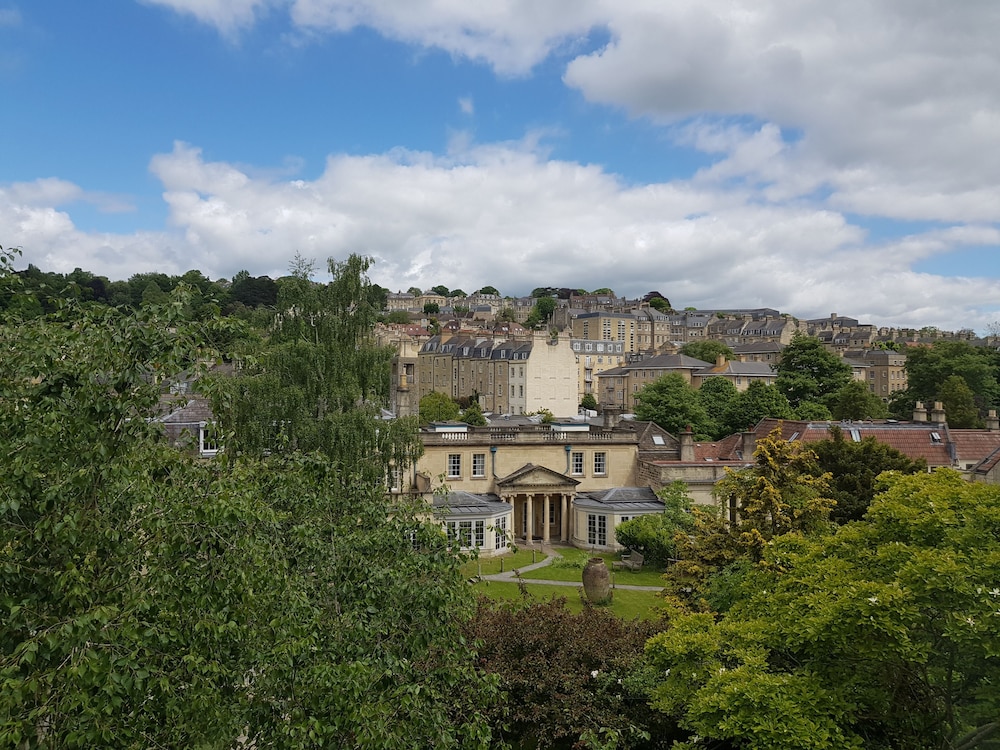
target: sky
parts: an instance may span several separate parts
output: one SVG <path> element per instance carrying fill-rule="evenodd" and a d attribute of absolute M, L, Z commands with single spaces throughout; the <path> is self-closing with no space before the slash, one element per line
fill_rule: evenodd
<path fill-rule="evenodd" d="M 325 263 L 357 252 L 374 258 L 371 279 L 393 291 L 442 285 L 470 292 L 488 284 L 513 297 L 543 286 L 612 290 L 629 298 L 658 290 L 678 308 L 775 308 L 807 320 L 836 313 L 874 324 L 985 331 L 1000 315 L 1000 4 L 993 0 L 253 0 L 0 0 L 0 246 L 22 248 L 17 264 L 66 273 L 78 267 L 118 280 L 149 270 L 177 274 L 196 268 L 215 280 L 240 272 L 281 277 L 296 254 Z"/>

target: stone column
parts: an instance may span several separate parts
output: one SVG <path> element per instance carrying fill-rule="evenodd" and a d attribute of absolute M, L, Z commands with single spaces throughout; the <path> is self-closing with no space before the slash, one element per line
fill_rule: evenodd
<path fill-rule="evenodd" d="M 533 495 L 528 494 L 525 501 L 526 505 L 526 520 L 525 537 L 528 544 L 532 544 L 533 540 L 533 524 L 534 520 L 533 511 Z"/>
<path fill-rule="evenodd" d="M 543 544 L 547 544 L 550 540 L 550 524 L 549 524 L 551 509 L 551 503 L 550 494 L 546 493 L 543 497 L 543 509 L 542 532 L 542 538 Z"/>
<path fill-rule="evenodd" d="M 561 540 L 565 543 L 570 542 L 569 531 L 569 512 L 568 497 L 565 493 L 561 493 Z"/>

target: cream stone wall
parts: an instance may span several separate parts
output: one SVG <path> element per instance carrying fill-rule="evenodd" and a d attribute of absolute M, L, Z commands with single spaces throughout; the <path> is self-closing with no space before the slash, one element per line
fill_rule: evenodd
<path fill-rule="evenodd" d="M 525 372 L 524 405 L 525 413 L 536 412 L 544 407 L 558 417 L 575 415 L 578 410 L 578 367 L 569 336 L 564 334 L 554 339 L 543 333 L 535 336 Z"/>

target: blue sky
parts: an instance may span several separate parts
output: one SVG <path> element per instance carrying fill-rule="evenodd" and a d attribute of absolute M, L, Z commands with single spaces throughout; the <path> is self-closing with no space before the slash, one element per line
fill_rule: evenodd
<path fill-rule="evenodd" d="M 885 2 L 871 8 L 840 0 L 672 0 L 494 0 L 488 4 L 419 0 L 0 0 L 0 245 L 22 247 L 22 262 L 65 272 L 78 266 L 119 279 L 149 269 L 177 273 L 196 267 L 216 279 L 242 270 L 280 276 L 296 252 L 321 260 L 359 251 L 374 256 L 373 280 L 394 289 L 441 284 L 470 291 L 489 283 L 514 296 L 540 286 L 609 287 L 632 297 L 656 288 L 679 306 L 771 306 L 804 318 L 846 313 L 872 323 L 983 329 L 1000 317 L 1000 60 L 992 33 L 1000 24 L 995 2 Z"/>

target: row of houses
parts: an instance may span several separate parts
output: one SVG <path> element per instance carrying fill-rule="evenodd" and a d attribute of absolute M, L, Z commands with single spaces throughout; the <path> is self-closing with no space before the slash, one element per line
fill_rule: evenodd
<path fill-rule="evenodd" d="M 600 418 L 577 417 L 544 423 L 538 417 L 510 416 L 493 419 L 486 427 L 475 427 L 460 423 L 435 423 L 419 429 L 424 453 L 413 466 L 400 467 L 390 481 L 392 494 L 423 499 L 459 547 L 474 549 L 487 556 L 506 552 L 512 544 L 532 546 L 561 543 L 594 550 L 619 549 L 614 527 L 626 520 L 664 510 L 656 491 L 681 481 L 693 502 L 712 505 L 714 485 L 730 470 L 750 466 L 757 441 L 777 430 L 783 439 L 807 444 L 828 438 L 836 425 L 849 440 L 858 441 L 871 437 L 915 459 L 924 459 L 929 468 L 948 467 L 961 471 L 969 481 L 1000 484 L 1000 419 L 991 411 L 985 429 L 950 429 L 940 402 L 926 407 L 918 403 L 910 422 L 857 422 L 841 423 L 764 419 L 754 429 L 714 442 L 695 442 L 690 432 L 672 435 L 653 423 L 624 419 L 618 409 L 608 408 Z M 165 400 L 163 412 L 155 418 L 171 440 L 209 459 L 225 448 L 218 442 L 211 410 L 203 398 L 180 393 Z"/>

